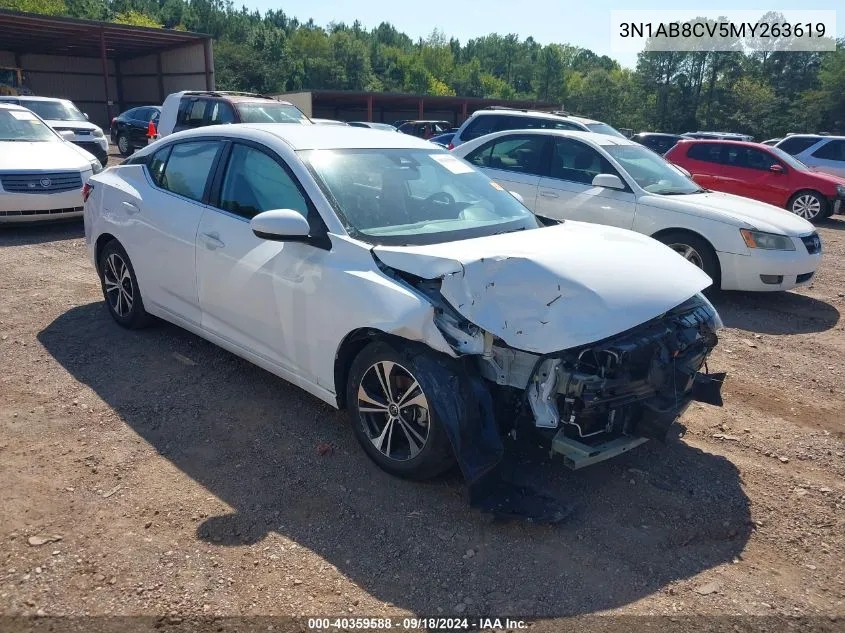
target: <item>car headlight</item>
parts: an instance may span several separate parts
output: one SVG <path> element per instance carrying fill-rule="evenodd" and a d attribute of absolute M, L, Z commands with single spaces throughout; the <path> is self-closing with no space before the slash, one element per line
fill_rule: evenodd
<path fill-rule="evenodd" d="M 90 161 L 90 165 L 92 169 L 93 174 L 97 174 L 103 171 L 103 167 L 99 160 L 95 159 Z"/>
<path fill-rule="evenodd" d="M 104 137 L 104 134 L 102 130 L 98 128 L 97 128 L 92 131 L 93 135 L 94 136 L 100 138 Z"/>
<path fill-rule="evenodd" d="M 739 229 L 745 243 L 748 248 L 757 249 L 772 250 L 795 251 L 795 246 L 792 239 L 787 236 L 745 229 Z"/>
<path fill-rule="evenodd" d="M 836 187 L 837 196 L 845 198 L 845 184 L 839 184 Z"/>

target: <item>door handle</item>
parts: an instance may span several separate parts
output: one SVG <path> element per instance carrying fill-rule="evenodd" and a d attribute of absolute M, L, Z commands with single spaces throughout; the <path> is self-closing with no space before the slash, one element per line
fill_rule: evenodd
<path fill-rule="evenodd" d="M 206 245 L 209 250 L 213 250 L 225 247 L 225 243 L 219 239 L 219 235 L 216 233 L 202 233 L 200 236 L 203 241 Z"/>
<path fill-rule="evenodd" d="M 140 210 L 138 206 L 131 202 L 127 201 L 122 201 L 122 205 L 126 213 L 133 214 L 138 213 Z"/>
<path fill-rule="evenodd" d="M 539 194 L 544 197 L 549 198 L 560 198 L 559 194 L 553 191 L 549 191 L 547 190 L 545 191 L 540 191 Z"/>

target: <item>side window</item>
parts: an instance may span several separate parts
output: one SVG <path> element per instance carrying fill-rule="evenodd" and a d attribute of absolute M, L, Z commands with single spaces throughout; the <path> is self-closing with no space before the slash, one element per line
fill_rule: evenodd
<path fill-rule="evenodd" d="M 726 163 L 722 156 L 722 146 L 714 143 L 699 143 L 693 145 L 688 149 L 687 156 L 691 159 L 714 163 Z"/>
<path fill-rule="evenodd" d="M 813 157 L 836 161 L 845 162 L 845 141 L 841 140 L 833 140 L 823 145 L 812 154 Z"/>
<path fill-rule="evenodd" d="M 190 128 L 202 126 L 208 101 L 204 99 L 183 99 L 180 105 L 178 124 Z"/>
<path fill-rule="evenodd" d="M 745 161 L 743 166 L 753 169 L 767 171 L 778 162 L 775 158 L 767 153 L 751 148 L 743 148 L 745 155 Z"/>
<path fill-rule="evenodd" d="M 578 125 L 568 121 L 561 121 L 545 120 L 541 127 L 546 128 L 569 130 L 582 131 L 584 130 Z"/>
<path fill-rule="evenodd" d="M 201 202 L 210 172 L 221 143 L 217 141 L 197 141 L 174 144 L 167 160 L 159 186 L 172 192 Z"/>
<path fill-rule="evenodd" d="M 594 149 L 578 141 L 558 137 L 555 141 L 550 177 L 590 185 L 594 177 L 600 173 L 619 175 L 608 161 Z"/>
<path fill-rule="evenodd" d="M 496 125 L 497 121 L 500 117 L 496 115 L 484 115 L 474 117 L 467 127 L 463 132 L 461 136 L 461 140 L 466 141 L 474 139 L 491 133 Z"/>
<path fill-rule="evenodd" d="M 164 169 L 171 150 L 172 146 L 168 146 L 155 153 L 149 163 L 148 169 L 153 180 L 159 187 L 166 188 L 163 183 L 164 173 Z"/>
<path fill-rule="evenodd" d="M 281 164 L 264 152 L 241 144 L 234 144 L 229 158 L 223 180 L 219 208 L 249 219 L 261 212 L 274 209 L 290 209 L 300 212 L 303 216 L 308 217 L 308 205 L 293 178 Z"/>
<path fill-rule="evenodd" d="M 480 167 L 485 167 L 489 166 L 490 158 L 494 144 L 488 142 L 468 154 L 465 158 L 466 161 Z"/>
<path fill-rule="evenodd" d="M 789 137 L 778 144 L 778 148 L 792 155 L 796 155 L 800 153 L 819 142 L 820 138 L 794 137 Z"/>
<path fill-rule="evenodd" d="M 211 107 L 210 124 L 226 124 L 235 122 L 234 110 L 230 104 L 224 101 L 214 101 Z"/>
<path fill-rule="evenodd" d="M 546 137 L 539 135 L 516 135 L 499 138 L 492 146 L 490 152 L 485 158 L 485 162 L 481 166 L 514 172 L 541 176 L 546 174 L 548 170 L 548 155 L 547 148 L 549 144 Z"/>

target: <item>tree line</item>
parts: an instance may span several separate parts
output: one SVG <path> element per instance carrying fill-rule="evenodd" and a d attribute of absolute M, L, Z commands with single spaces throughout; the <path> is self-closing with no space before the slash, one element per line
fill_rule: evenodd
<path fill-rule="evenodd" d="M 823 132 L 845 134 L 845 39 L 838 41 L 835 52 L 744 52 L 739 44 L 731 51 L 640 52 L 635 70 L 624 68 L 608 56 L 599 56 L 588 49 L 566 44 L 540 44 L 531 37 L 492 34 L 462 42 L 435 29 L 427 38 L 413 39 L 385 21 L 369 31 L 360 24 L 333 23 L 325 27 L 271 9 L 265 13 L 235 7 L 231 0 L 0 0 L 0 8 L 205 33 L 215 37 L 215 67 L 217 88 L 270 93 L 308 89 L 338 89 L 452 95 L 506 99 L 523 98 L 561 105 L 565 110 L 638 131 L 726 130 L 750 134 L 759 140 L 792 132 Z"/>

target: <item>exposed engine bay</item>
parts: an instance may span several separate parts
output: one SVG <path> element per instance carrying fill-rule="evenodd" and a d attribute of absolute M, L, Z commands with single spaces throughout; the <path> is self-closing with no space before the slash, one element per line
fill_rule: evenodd
<path fill-rule="evenodd" d="M 564 454 L 568 466 L 576 468 L 617 455 L 651 438 L 663 439 L 672 424 L 695 398 L 720 405 L 718 393 L 723 375 L 715 376 L 698 373 L 717 342 L 716 330 L 721 326 L 716 310 L 703 295 L 698 294 L 662 315 L 626 331 L 594 343 L 543 355 L 515 349 L 463 318 L 439 293 L 439 280 L 421 280 L 405 273 L 392 272 L 427 296 L 435 304 L 435 324 L 460 356 L 469 355 L 493 396 L 496 422 L 501 432 L 506 433 L 528 424 L 552 441 L 552 450 Z"/>

